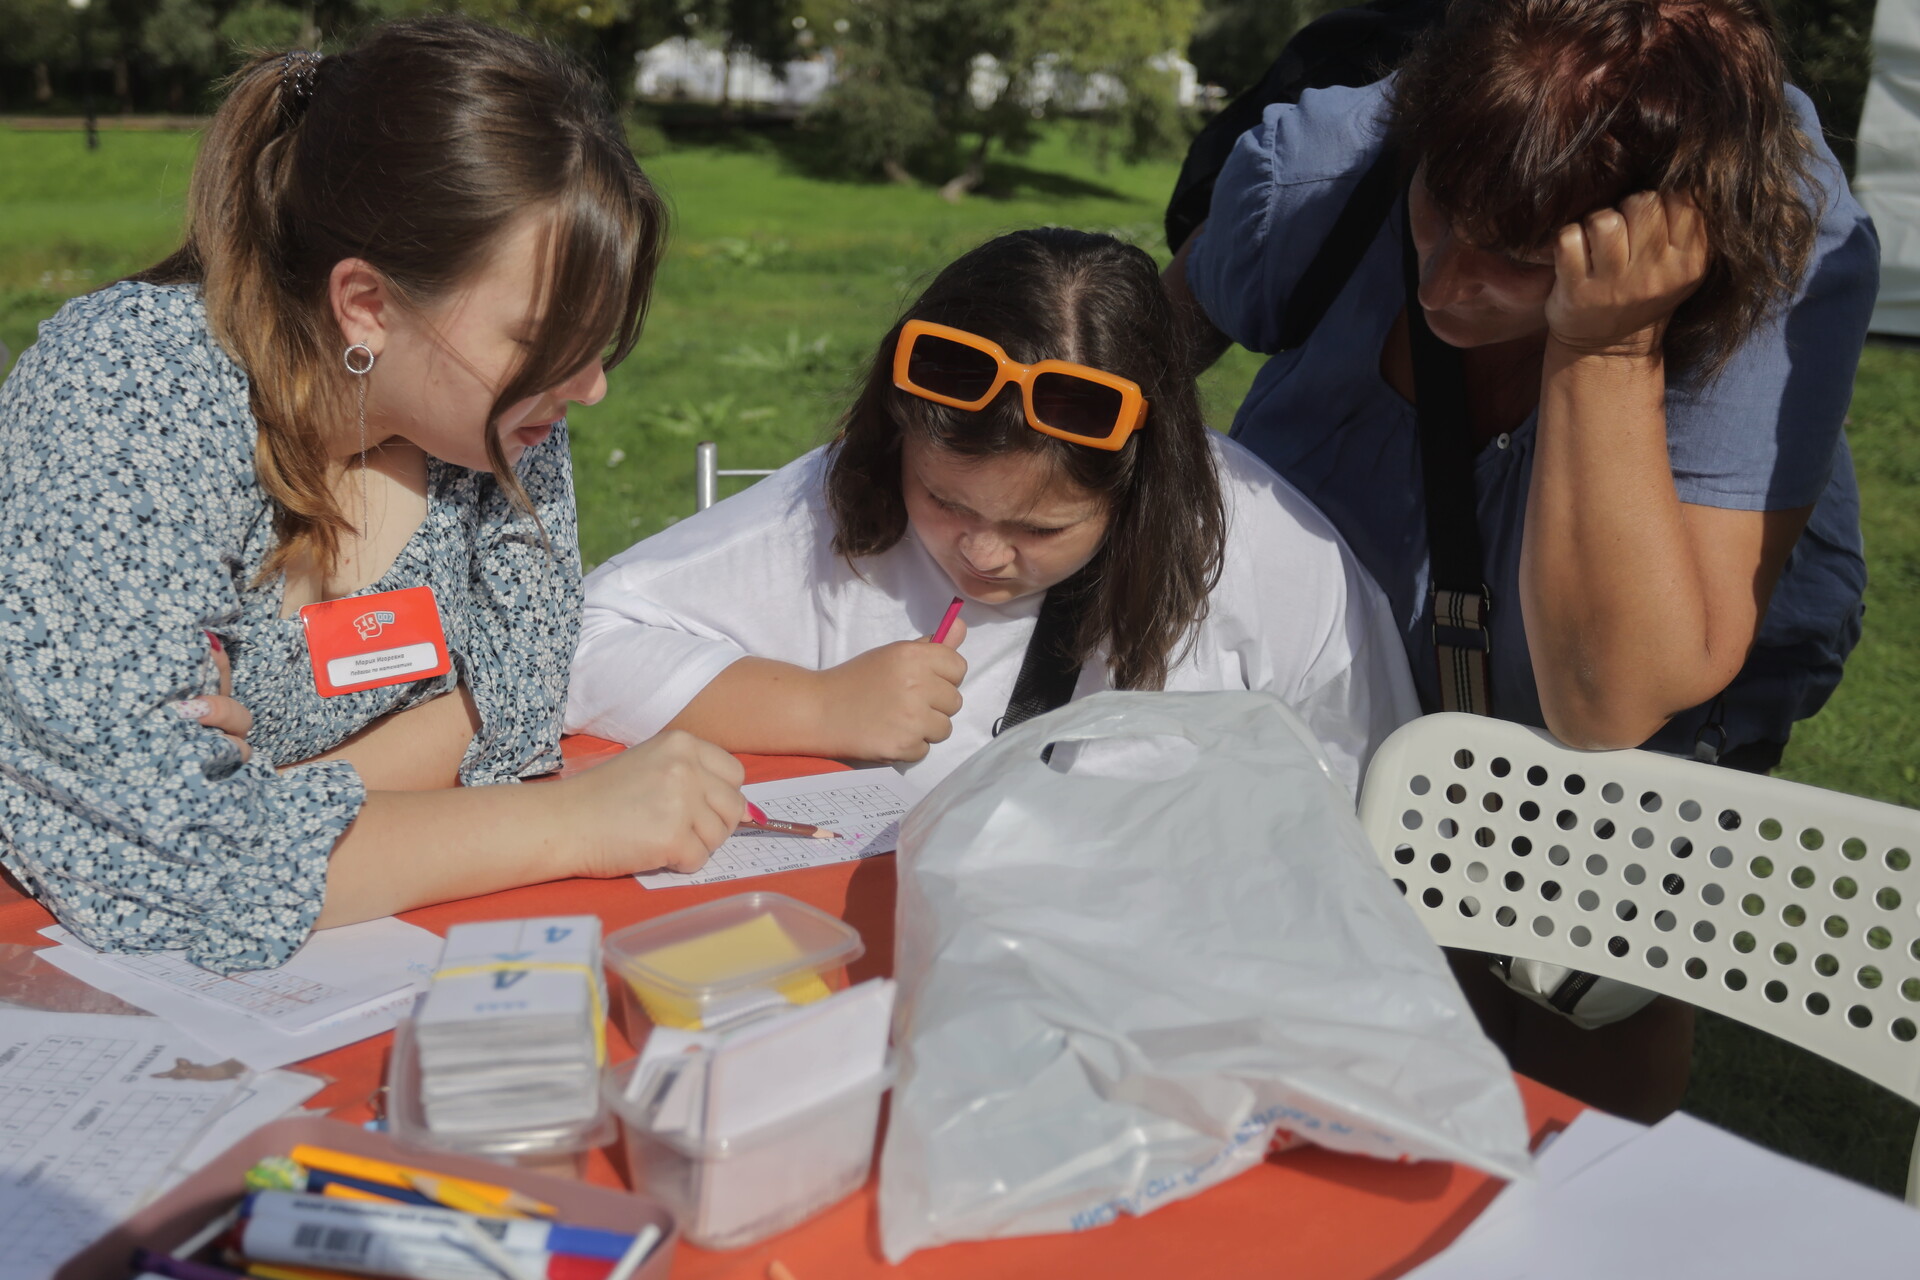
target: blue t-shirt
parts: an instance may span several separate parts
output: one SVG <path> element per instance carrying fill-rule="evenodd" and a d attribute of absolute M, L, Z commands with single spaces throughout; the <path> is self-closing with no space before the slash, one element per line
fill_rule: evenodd
<path fill-rule="evenodd" d="M 1842 427 L 1877 287 L 1879 250 L 1873 229 L 1823 142 L 1809 101 L 1790 87 L 1790 102 L 1813 145 L 1812 170 L 1823 196 L 1818 238 L 1804 284 L 1785 313 L 1758 328 L 1711 384 L 1674 378 L 1666 394 L 1668 451 L 1680 501 L 1737 510 L 1815 509 L 1771 599 L 1750 659 L 1723 696 L 1728 745 L 1786 741 L 1793 723 L 1817 711 L 1838 683 L 1843 660 L 1859 637 L 1865 579 L 1854 472 Z M 1266 362 L 1241 407 L 1231 433 L 1320 505 L 1386 592 L 1398 619 L 1425 708 L 1440 707 L 1431 625 L 1425 504 L 1416 412 L 1380 375 L 1381 348 L 1405 302 L 1399 204 L 1307 342 Z M 1356 183 L 1385 145 L 1388 81 L 1371 86 L 1307 92 L 1298 105 L 1276 104 L 1239 141 L 1218 178 L 1207 223 L 1189 254 L 1190 290 L 1218 328 L 1251 350 L 1274 353 L 1284 303 L 1327 236 Z M 1538 412 L 1513 431 L 1487 443 L 1474 461 L 1483 567 L 1492 596 L 1491 676 L 1494 710 L 1505 719 L 1544 725 L 1519 604 L 1519 566 Z M 1705 705 L 1675 718 L 1649 745 L 1688 752 L 1709 711 Z"/>

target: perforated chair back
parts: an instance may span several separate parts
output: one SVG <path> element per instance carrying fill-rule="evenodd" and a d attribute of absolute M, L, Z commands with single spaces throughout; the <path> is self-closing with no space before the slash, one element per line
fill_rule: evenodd
<path fill-rule="evenodd" d="M 1364 783 L 1360 815 L 1381 859 L 1440 944 L 1548 962 L 1627 981 L 1758 1027 L 1853 1070 L 1911 1100 L 1920 1101 L 1920 812 L 1785 781 L 1638 750 L 1592 753 L 1565 748 L 1544 731 L 1479 716 L 1437 713 L 1402 727 L 1377 752 Z"/>

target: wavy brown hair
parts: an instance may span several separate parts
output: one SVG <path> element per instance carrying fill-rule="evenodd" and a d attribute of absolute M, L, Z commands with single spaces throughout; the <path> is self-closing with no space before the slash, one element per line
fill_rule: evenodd
<path fill-rule="evenodd" d="M 1453 0 L 1446 21 L 1409 57 L 1392 90 L 1393 129 L 1409 166 L 1419 165 L 1435 204 L 1470 243 L 1519 255 L 1548 250 L 1558 229 L 1639 190 L 1687 194 L 1700 208 L 1711 249 L 1706 277 L 1673 316 L 1665 334 L 1664 353 L 1675 369 L 1713 378 L 1756 326 L 1789 302 L 1807 268 L 1817 228 L 1809 144 L 1796 125 L 1784 92 L 1785 70 L 1772 17 L 1762 0 Z"/>
<path fill-rule="evenodd" d="M 277 547 L 261 572 L 270 577 L 303 553 L 330 567 L 342 537 L 353 529 L 327 487 L 327 441 L 352 410 L 352 377 L 342 364 L 343 341 L 328 304 L 328 275 L 343 258 L 362 258 L 383 274 L 407 306 L 424 309 L 444 299 L 482 267 L 504 231 L 524 214 L 547 220 L 536 328 L 523 361 L 497 393 L 489 420 L 511 404 L 556 384 L 597 356 L 610 367 L 627 355 L 639 337 L 665 232 L 665 207 L 637 164 L 601 87 L 564 57 L 530 40 L 466 19 L 436 17 L 385 24 L 349 51 L 327 56 L 309 69 L 310 93 L 298 92 L 302 56 L 260 55 L 233 76 L 194 166 L 183 247 L 134 280 L 201 285 L 213 333 L 250 377 L 252 409 L 258 424 L 257 473 L 275 508 Z M 516 506 L 531 506 L 491 428 L 485 442 L 494 477 Z"/>
<path fill-rule="evenodd" d="M 1022 453 L 1045 457 L 1054 475 L 1105 499 L 1110 521 L 1101 549 L 1081 572 L 1051 590 L 1083 593 L 1074 658 L 1083 663 L 1105 646 L 1111 683 L 1121 689 L 1158 689 L 1193 639 L 1222 569 L 1226 521 L 1216 470 L 1180 328 L 1149 255 L 1112 237 L 1059 228 L 1011 232 L 971 251 L 941 271 L 884 339 L 833 444 L 826 493 L 836 526 L 835 550 L 850 560 L 888 551 L 908 529 L 902 482 L 901 438 L 910 431 L 939 448 L 967 457 Z M 1149 405 L 1146 423 L 1116 452 L 1096 449 L 1046 436 L 1027 425 L 1019 390 L 1010 386 L 978 413 L 950 408 L 898 391 L 891 380 L 899 329 L 913 319 L 948 325 L 988 338 L 1022 364 L 1050 358 L 1076 361 L 1138 383 Z"/>

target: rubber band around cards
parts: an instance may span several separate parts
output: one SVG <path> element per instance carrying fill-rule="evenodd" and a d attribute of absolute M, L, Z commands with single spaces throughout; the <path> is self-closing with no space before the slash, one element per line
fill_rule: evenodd
<path fill-rule="evenodd" d="M 498 963 L 467 965 L 435 971 L 431 983 L 446 978 L 492 973 L 522 971 L 562 971 L 579 973 L 586 978 L 592 1001 L 592 1011 L 597 1065 L 604 1066 L 606 1061 L 606 1013 L 600 984 L 597 973 L 585 964 L 566 962 L 503 961 Z"/>

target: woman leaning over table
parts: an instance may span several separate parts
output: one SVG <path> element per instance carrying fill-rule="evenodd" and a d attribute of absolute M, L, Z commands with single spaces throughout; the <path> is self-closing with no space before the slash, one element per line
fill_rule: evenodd
<path fill-rule="evenodd" d="M 486 786 L 552 770 L 579 606 L 578 552 L 563 413 L 605 394 L 604 370 L 636 342 L 663 236 L 663 211 L 594 83 L 536 43 L 464 20 L 430 19 L 387 25 L 347 52 L 262 57 L 239 73 L 205 140 L 192 180 L 185 245 L 158 266 L 63 307 L 0 390 L 0 859 L 78 935 L 103 949 L 178 949 L 219 971 L 281 962 L 313 929 L 550 878 L 698 865 L 742 814 L 738 763 L 707 743 L 670 734 L 586 775 L 537 787 Z M 322 697 L 298 610 L 316 602 L 426 586 L 437 603 L 400 621 L 445 630 L 446 674 Z"/>
<path fill-rule="evenodd" d="M 1267 362 L 1241 409 L 1233 433 L 1325 510 L 1392 601 L 1427 711 L 1439 710 L 1461 667 L 1438 661 L 1432 600 L 1413 324 L 1459 354 L 1464 518 L 1480 542 L 1479 574 L 1491 600 L 1486 661 L 1492 715 L 1545 727 L 1575 747 L 1718 748 L 1721 763 L 1764 770 L 1776 763 L 1793 725 L 1825 702 L 1860 631 L 1864 582 L 1855 482 L 1842 424 L 1876 289 L 1877 244 L 1801 93 L 1787 86 L 1772 22 L 1758 0 L 1455 0 L 1443 25 L 1394 77 L 1367 88 L 1307 93 L 1241 137 L 1214 190 L 1210 215 L 1168 274 L 1222 334 L 1255 350 L 1278 351 L 1282 311 L 1362 178 L 1382 157 L 1398 184 L 1392 209 L 1307 341 Z M 1692 1011 L 1674 1002 L 1619 1001 L 1620 1025 L 1586 1033 L 1493 985 L 1483 959 L 1458 968 L 1491 1033 L 1521 1069 L 1615 1110 L 1657 1115 L 1676 1103 L 1686 1080 Z M 1443 633 L 1470 654 L 1461 627 Z"/>

